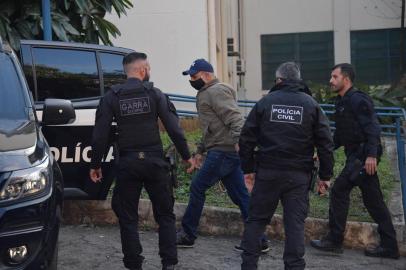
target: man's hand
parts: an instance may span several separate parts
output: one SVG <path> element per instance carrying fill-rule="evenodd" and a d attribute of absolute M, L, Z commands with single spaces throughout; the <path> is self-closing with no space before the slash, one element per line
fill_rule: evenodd
<path fill-rule="evenodd" d="M 234 146 L 236 152 L 238 153 L 240 149 L 239 146 L 239 145 L 237 142 Z"/>
<path fill-rule="evenodd" d="M 244 177 L 244 181 L 247 189 L 249 193 L 251 193 L 254 185 L 255 183 L 255 173 L 251 173 L 249 174 L 245 174 Z"/>
<path fill-rule="evenodd" d="M 97 168 L 99 169 L 90 169 L 89 175 L 91 180 L 95 183 L 100 182 L 101 182 L 102 176 L 102 172 L 101 168 Z"/>
<path fill-rule="evenodd" d="M 377 159 L 374 157 L 367 157 L 366 161 L 365 162 L 365 169 L 367 174 L 370 175 L 374 175 L 377 171 Z"/>
<path fill-rule="evenodd" d="M 183 160 L 183 162 L 187 165 L 188 165 L 190 166 L 186 169 L 187 173 L 191 173 L 197 168 L 196 165 L 195 158 L 193 157 L 187 160 Z"/>
<path fill-rule="evenodd" d="M 329 186 L 330 188 L 330 180 L 322 180 L 320 179 L 317 184 L 317 193 L 321 196 L 326 196 L 328 192 Z"/>
<path fill-rule="evenodd" d="M 194 157 L 195 167 L 198 169 L 200 169 L 203 163 L 203 155 L 199 154 L 195 154 Z"/>

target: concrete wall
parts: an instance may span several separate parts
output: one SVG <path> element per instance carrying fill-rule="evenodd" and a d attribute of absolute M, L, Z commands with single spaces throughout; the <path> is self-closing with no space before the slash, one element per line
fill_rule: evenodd
<path fill-rule="evenodd" d="M 369 0 L 252 0 L 248 1 L 226 0 L 209 2 L 213 0 L 196 0 L 192 1 L 182 0 L 163 1 L 157 0 L 135 0 L 133 9 L 128 12 L 128 16 L 120 18 L 111 15 L 106 18 L 117 25 L 123 35 L 113 41 L 116 46 L 128 47 L 148 53 L 152 67 L 152 80 L 166 92 L 193 95 L 197 93 L 189 86 L 188 79 L 180 75 L 180 72 L 190 65 L 193 60 L 199 57 L 210 58 L 210 52 L 216 52 L 212 62 L 217 67 L 216 71 L 221 79 L 239 88 L 239 98 L 258 99 L 265 93 L 262 88 L 260 35 L 265 34 L 271 34 L 326 31 L 334 31 L 335 62 L 350 62 L 350 31 L 372 29 L 395 28 L 400 26 L 400 0 L 373 1 Z M 241 87 L 236 71 L 235 61 L 238 57 L 227 57 L 226 53 L 227 47 L 226 40 L 230 37 L 234 37 L 235 51 L 240 51 L 245 62 L 246 75 L 242 81 Z M 210 42 L 209 35 L 209 28 L 208 3 L 215 7 L 215 25 L 214 42 Z M 241 49 L 238 45 L 238 1 L 241 5 Z"/>
<path fill-rule="evenodd" d="M 272 34 L 306 32 L 327 31 L 334 31 L 335 62 L 351 62 L 350 37 L 350 30 L 357 30 L 392 28 L 400 27 L 400 0 L 386 1 L 356 0 L 252 0 L 250 1 L 243 1 L 244 5 L 244 56 L 247 71 L 245 80 L 245 84 L 247 89 L 247 98 L 252 99 L 258 99 L 263 93 L 261 79 L 261 57 L 260 36 L 263 34 Z"/>
<path fill-rule="evenodd" d="M 351 0 L 349 6 L 350 10 L 349 13 L 351 14 L 350 19 L 351 25 L 351 29 L 354 30 L 380 29 L 391 28 L 396 28 L 400 27 L 401 4 L 401 0 L 391 0 L 393 1 L 385 0 L 378 1 L 364 0 Z M 333 0 L 337 2 L 342 0 Z M 343 0 L 346 1 L 350 0 Z"/>
<path fill-rule="evenodd" d="M 189 95 L 195 95 L 196 91 L 189 86 L 188 78 L 181 75 L 181 72 L 190 66 L 193 60 L 197 58 L 209 58 L 207 4 L 207 0 L 196 0 L 192 1 L 182 0 L 161 1 L 159 0 L 133 0 L 134 8 L 128 11 L 128 15 L 120 18 L 112 15 L 107 16 L 107 19 L 114 23 L 118 27 L 122 34 L 121 36 L 113 40 L 114 45 L 142 51 L 147 53 L 151 64 L 151 80 L 160 88 L 165 92 Z"/>

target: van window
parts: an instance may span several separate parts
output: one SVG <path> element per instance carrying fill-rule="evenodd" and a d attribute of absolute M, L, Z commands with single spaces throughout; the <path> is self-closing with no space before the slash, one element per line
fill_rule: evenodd
<path fill-rule="evenodd" d="M 100 85 L 95 52 L 89 51 L 72 50 L 64 49 L 42 48 L 32 48 L 37 81 L 37 86 L 38 100 L 42 101 L 47 98 L 75 99 L 100 96 Z"/>
<path fill-rule="evenodd" d="M 1 53 L 0 54 L 0 118 L 1 122 L 6 119 L 10 120 L 23 119 L 27 119 L 28 115 L 26 109 L 27 106 L 25 101 L 23 92 L 24 90 L 22 86 L 21 81 L 17 74 L 18 74 L 15 66 L 8 55 Z"/>
<path fill-rule="evenodd" d="M 100 60 L 103 74 L 104 84 L 105 91 L 109 89 L 112 85 L 117 84 L 119 84 L 125 82 L 126 78 L 125 74 L 123 69 L 122 62 L 124 56 L 119 54 L 103 53 L 99 53 Z"/>
<path fill-rule="evenodd" d="M 21 48 L 21 61 L 23 69 L 24 74 L 29 87 L 35 99 L 37 99 L 37 97 L 35 89 L 35 83 L 34 83 L 32 58 L 31 54 L 30 47 L 26 45 L 22 45 Z"/>

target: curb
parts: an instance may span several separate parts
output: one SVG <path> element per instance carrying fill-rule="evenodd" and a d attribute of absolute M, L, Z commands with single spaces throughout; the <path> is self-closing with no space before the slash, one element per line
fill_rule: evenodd
<path fill-rule="evenodd" d="M 75 225 L 83 224 L 106 225 L 117 224 L 117 219 L 111 208 L 111 199 L 103 201 L 75 201 L 67 200 L 64 204 L 64 211 L 63 216 L 64 224 Z M 219 207 L 206 206 L 204 208 L 199 227 L 199 234 L 206 235 L 241 236 L 243 231 L 243 223 L 240 216 L 239 210 Z M 347 222 L 343 245 L 348 248 L 359 249 L 363 249 L 368 246 L 378 244 L 379 240 L 376 224 L 365 222 Z M 328 220 L 316 218 L 307 218 L 305 224 L 305 241 L 308 242 L 312 239 L 318 239 L 327 233 Z M 152 206 L 149 200 L 141 199 L 139 205 L 139 227 L 145 229 L 149 229 L 157 227 L 153 217 Z M 282 216 L 275 214 L 271 222 L 267 227 L 266 232 L 271 239 L 284 240 L 284 229 Z M 406 257 L 406 226 L 402 223 L 394 223 L 401 255 Z M 187 204 L 183 203 L 175 203 L 174 210 L 177 220 L 177 226 L 180 227 L 180 221 L 186 208 Z"/>

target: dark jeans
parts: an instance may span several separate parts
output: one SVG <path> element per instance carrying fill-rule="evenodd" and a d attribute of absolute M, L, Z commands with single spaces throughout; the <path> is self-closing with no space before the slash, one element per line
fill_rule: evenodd
<path fill-rule="evenodd" d="M 243 261 L 241 267 L 242 270 L 250 270 L 257 269 L 258 259 L 260 255 L 260 250 L 261 244 L 258 240 L 264 231 L 266 226 L 270 221 L 278 205 L 280 199 L 283 206 L 283 217 L 285 233 L 285 248 L 283 256 L 285 265 L 285 269 L 305 269 L 304 252 L 304 226 L 307 215 L 308 207 L 308 197 L 310 177 L 310 173 L 302 171 L 266 169 L 259 166 L 250 202 L 249 215 L 244 231 L 242 245 L 244 251 L 241 256 Z"/>
<path fill-rule="evenodd" d="M 202 167 L 195 176 L 192 181 L 190 189 L 190 195 L 189 202 L 182 221 L 182 226 L 185 233 L 194 239 L 197 237 L 197 229 L 205 201 L 205 192 L 216 183 L 221 180 L 224 185 L 231 200 L 239 207 L 244 221 L 248 216 L 248 207 L 250 198 L 244 181 L 244 177 L 240 165 L 240 160 L 237 153 L 217 151 L 209 151 Z"/>
<path fill-rule="evenodd" d="M 384 202 L 377 174 L 373 175 L 364 175 L 352 182 L 348 179 L 348 175 L 342 171 L 335 181 L 331 191 L 329 215 L 329 225 L 330 231 L 327 237 L 332 241 L 341 244 L 343 241 L 349 206 L 351 190 L 355 187 L 355 183 L 357 183 L 361 191 L 364 204 L 372 218 L 378 225 L 378 232 L 380 235 L 382 246 L 390 249 L 397 250 L 396 232 L 395 232 L 390 214 Z"/>
<path fill-rule="evenodd" d="M 170 184 L 168 165 L 162 158 L 147 157 L 143 160 L 138 159 L 138 154 L 134 153 L 129 153 L 120 157 L 120 161 L 117 180 L 112 200 L 112 207 L 119 220 L 124 264 L 128 268 L 136 268 L 141 266 L 144 258 L 141 254 L 142 250 L 138 232 L 138 205 L 141 192 L 143 185 L 147 191 L 153 207 L 154 218 L 159 225 L 159 254 L 161 257 L 163 265 L 168 265 L 177 264 L 176 232 L 175 221 L 175 216 L 173 210 L 173 196 Z"/>

